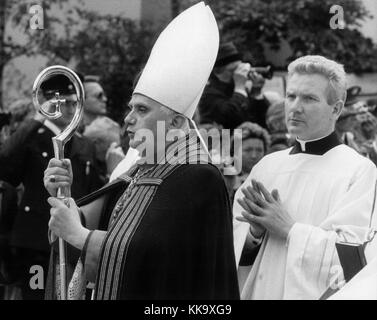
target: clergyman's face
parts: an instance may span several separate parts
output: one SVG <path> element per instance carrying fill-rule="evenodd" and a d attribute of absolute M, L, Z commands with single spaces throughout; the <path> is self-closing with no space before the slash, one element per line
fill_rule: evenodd
<path fill-rule="evenodd" d="M 159 103 L 154 100 L 140 94 L 133 94 L 129 106 L 131 110 L 126 117 L 124 121 L 125 121 L 126 130 L 130 139 L 129 144 L 131 148 L 136 148 L 143 142 L 138 140 L 140 139 L 135 139 L 135 135 L 138 130 L 146 129 L 150 131 L 153 135 L 155 145 L 161 141 L 157 141 L 157 137 L 162 137 L 162 133 L 164 135 L 164 139 L 169 126 L 168 124 L 170 119 L 170 115 L 162 110 L 163 106 Z M 164 132 L 160 132 L 158 136 L 157 131 L 157 124 L 158 120 L 165 123 L 165 128 Z"/>
<path fill-rule="evenodd" d="M 327 101 L 328 95 L 328 88 L 329 82 L 323 75 L 317 74 L 301 74 L 295 73 L 288 78 L 287 89 L 285 100 L 285 115 L 288 132 L 293 136 L 303 140 L 311 140 L 321 138 L 331 133 L 334 129 L 335 123 L 339 113 L 336 110 L 335 105 L 329 105 Z"/>

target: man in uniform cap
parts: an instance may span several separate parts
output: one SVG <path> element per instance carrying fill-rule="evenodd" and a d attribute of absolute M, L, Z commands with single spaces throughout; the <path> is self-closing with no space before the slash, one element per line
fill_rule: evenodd
<path fill-rule="evenodd" d="M 120 160 L 115 161 L 114 156 L 110 156 L 109 154 L 114 148 L 120 144 L 120 128 L 119 124 L 107 117 L 103 116 L 94 120 L 87 126 L 85 128 L 83 135 L 91 140 L 94 144 L 96 148 L 96 151 L 98 166 L 100 170 L 101 179 L 107 182 L 110 175 Z M 124 156 L 123 151 L 122 153 L 122 159 Z"/>
<path fill-rule="evenodd" d="M 201 146 L 197 135 L 189 130 L 189 125 L 215 60 L 218 44 L 218 31 L 216 22 L 210 9 L 201 2 L 185 11 L 172 21 L 160 35 L 153 48 L 150 57 L 136 86 L 129 104 L 131 110 L 125 120 L 130 139 L 130 146 L 143 153 L 143 132 L 147 139 L 146 154 L 150 146 L 154 146 L 151 157 L 146 157 L 146 163 L 139 163 L 107 187 L 79 201 L 87 226 L 81 224 L 75 202 L 71 199 L 70 210 L 56 198 L 50 198 L 51 210 L 50 229 L 83 252 L 77 266 L 82 264 L 86 274 L 86 280 L 95 282 L 94 299 L 235 299 L 239 298 L 232 238 L 231 209 L 224 181 L 217 167 L 207 163 L 208 157 Z M 56 189 L 49 182 L 48 176 L 63 168 L 55 159 L 46 171 L 45 184 L 51 194 L 56 195 Z M 176 132 L 184 132 L 183 136 L 174 141 L 165 136 Z M 162 133 L 163 139 L 157 138 Z M 62 173 L 63 178 L 68 176 Z"/>
<path fill-rule="evenodd" d="M 0 180 L 4 180 L 15 186 L 23 184 L 24 191 L 15 220 L 12 232 L 11 244 L 17 252 L 17 258 L 23 299 L 44 299 L 44 287 L 41 283 L 35 288 L 30 288 L 30 280 L 34 273 L 30 273 L 30 268 L 35 265 L 42 266 L 45 277 L 47 273 L 50 247 L 47 236 L 49 216 L 49 206 L 46 200 L 48 196 L 43 184 L 43 175 L 50 158 L 54 157 L 52 138 L 61 132 L 70 122 L 74 113 L 76 99 L 74 86 L 66 76 L 60 75 L 55 75 L 43 82 L 41 86 L 43 97 L 47 101 L 55 96 L 55 92 L 59 92 L 60 98 L 67 101 L 61 105 L 62 118 L 54 120 L 49 120 L 37 112 L 33 119 L 25 120 L 3 145 L 0 151 Z M 71 188 L 72 196 L 81 197 L 99 188 L 101 184 L 95 164 L 95 149 L 93 144 L 86 138 L 76 133 L 65 147 L 65 156 L 71 160 L 73 173 L 77 177 Z"/>

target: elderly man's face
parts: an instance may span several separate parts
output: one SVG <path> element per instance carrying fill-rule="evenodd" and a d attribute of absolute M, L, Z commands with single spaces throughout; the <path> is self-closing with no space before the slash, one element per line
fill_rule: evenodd
<path fill-rule="evenodd" d="M 290 134 L 303 140 L 311 140 L 323 137 L 331 133 L 334 128 L 338 113 L 335 109 L 335 105 L 330 105 L 327 103 L 328 91 L 328 81 L 324 76 L 317 74 L 302 74 L 294 73 L 288 80 L 285 102 L 285 112 L 287 128 Z"/>
<path fill-rule="evenodd" d="M 153 135 L 154 141 L 154 145 L 161 144 L 161 141 L 157 141 L 157 122 L 161 121 L 165 123 L 165 131 L 159 133 L 159 137 L 163 135 L 164 139 L 169 126 L 169 121 L 171 117 L 168 113 L 164 112 L 162 108 L 164 108 L 161 104 L 145 96 L 138 94 L 134 94 L 129 102 L 129 106 L 131 110 L 128 114 L 125 119 L 126 130 L 129 136 L 130 140 L 129 144 L 131 148 L 136 148 L 143 142 L 135 139 L 135 135 L 138 130 L 144 129 L 148 129 Z"/>
<path fill-rule="evenodd" d="M 107 99 L 103 89 L 98 83 L 94 82 L 84 83 L 85 89 L 85 93 L 86 95 L 84 112 L 89 113 L 95 115 L 105 115 L 106 113 L 106 105 Z"/>

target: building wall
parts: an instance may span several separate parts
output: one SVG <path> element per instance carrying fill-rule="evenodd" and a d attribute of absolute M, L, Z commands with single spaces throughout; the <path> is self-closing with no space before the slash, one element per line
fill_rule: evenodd
<path fill-rule="evenodd" d="M 172 19 L 172 13 L 171 0 L 141 0 L 141 15 L 140 17 L 142 21 L 148 22 L 152 24 L 154 29 L 157 33 L 163 29 Z"/>
<path fill-rule="evenodd" d="M 142 8 L 142 0 L 84 0 L 85 6 L 86 8 L 100 12 L 104 14 L 118 14 L 131 19 L 139 20 L 142 14 L 141 12 Z M 153 2 L 154 0 L 150 1 Z"/>
<path fill-rule="evenodd" d="M 361 27 L 361 30 L 365 36 L 372 38 L 375 44 L 376 43 L 377 45 L 377 1 L 375 0 L 362 0 L 362 1 L 367 9 L 373 16 L 373 18 L 368 20 L 364 21 Z"/>

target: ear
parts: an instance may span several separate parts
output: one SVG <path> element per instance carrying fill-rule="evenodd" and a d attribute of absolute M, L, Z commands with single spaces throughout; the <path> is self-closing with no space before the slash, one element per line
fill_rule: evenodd
<path fill-rule="evenodd" d="M 344 102 L 342 100 L 338 100 L 333 106 L 333 113 L 336 118 L 338 118 L 340 115 L 342 111 L 344 106 Z"/>
<path fill-rule="evenodd" d="M 169 129 L 179 129 L 183 128 L 184 124 L 186 123 L 186 119 L 183 115 L 179 114 L 174 114 L 169 122 Z"/>
<path fill-rule="evenodd" d="M 221 66 L 219 67 L 214 67 L 212 71 L 213 74 L 218 77 L 219 76 L 221 76 L 225 69 L 225 66 Z"/>

